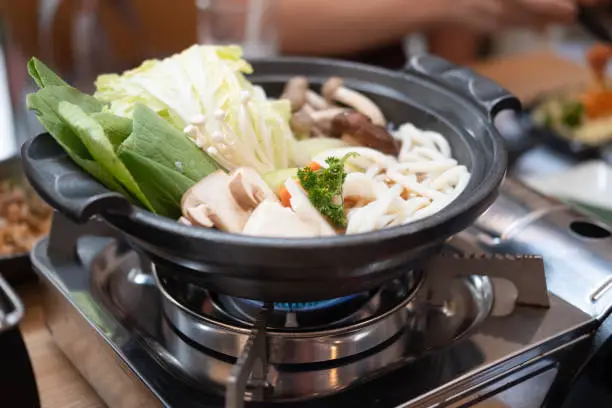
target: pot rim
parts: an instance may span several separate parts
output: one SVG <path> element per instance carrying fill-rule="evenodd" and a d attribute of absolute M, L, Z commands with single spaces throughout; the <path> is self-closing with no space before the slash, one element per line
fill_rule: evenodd
<path fill-rule="evenodd" d="M 364 233 L 304 238 L 263 237 L 224 232 L 217 230 L 183 225 L 171 219 L 157 215 L 139 207 L 132 206 L 134 211 L 126 217 L 138 224 L 155 224 L 158 228 L 172 231 L 182 235 L 187 239 L 212 240 L 220 244 L 246 246 L 258 248 L 271 247 L 299 249 L 310 249 L 332 247 L 348 247 L 364 245 L 392 239 L 433 228 L 480 205 L 502 181 L 506 172 L 507 159 L 503 141 L 487 112 L 481 109 L 474 99 L 425 75 L 409 71 L 394 71 L 364 64 L 325 58 L 291 57 L 262 58 L 249 61 L 254 67 L 260 64 L 303 64 L 330 67 L 356 69 L 370 72 L 376 75 L 393 76 L 400 78 L 411 78 L 415 77 L 442 88 L 467 102 L 473 112 L 482 118 L 489 133 L 494 149 L 484 152 L 492 157 L 491 166 L 472 189 L 467 188 L 443 209 L 429 216 L 411 223 Z M 116 215 L 102 214 L 104 218 L 113 224 Z M 262 78 L 275 76 L 263 74 Z"/>
<path fill-rule="evenodd" d="M 278 57 L 276 58 L 249 61 L 252 65 L 265 64 L 301 64 L 335 69 L 344 68 L 407 81 L 411 78 L 425 83 L 434 92 L 444 92 L 464 102 L 464 107 L 481 119 L 481 124 L 488 134 L 487 138 L 491 146 L 481 150 L 483 154 L 489 156 L 489 164 L 482 174 L 471 174 L 471 179 L 467 187 L 448 205 L 432 215 L 407 224 L 358 234 L 302 238 L 264 237 L 224 232 L 218 230 L 184 225 L 164 216 L 157 215 L 135 205 L 131 205 L 131 210 L 128 214 L 103 212 L 99 215 L 112 225 L 120 229 L 126 222 L 180 235 L 184 238 L 200 241 L 211 241 L 216 244 L 235 246 L 253 249 L 261 249 L 274 247 L 280 249 L 305 250 L 337 248 L 348 248 L 379 243 L 434 229 L 459 217 L 464 213 L 476 211 L 484 212 L 483 203 L 487 202 L 505 177 L 507 159 L 502 139 L 492 121 L 490 112 L 483 108 L 482 102 L 439 79 L 421 72 L 405 71 L 393 71 L 364 64 L 320 58 L 294 57 Z M 280 74 L 261 74 L 260 78 L 273 77 Z M 469 142 L 466 147 L 470 152 L 474 153 L 474 147 Z M 449 231 L 448 237 L 457 231 Z"/>

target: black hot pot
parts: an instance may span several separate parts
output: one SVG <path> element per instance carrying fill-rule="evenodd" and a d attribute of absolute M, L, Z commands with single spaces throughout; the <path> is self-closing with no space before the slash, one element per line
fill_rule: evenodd
<path fill-rule="evenodd" d="M 313 301 L 344 296 L 372 289 L 408 270 L 416 269 L 425 259 L 438 251 L 446 239 L 470 225 L 495 199 L 506 169 L 506 156 L 502 140 L 492 122 L 494 115 L 505 109 L 520 110 L 520 102 L 501 87 L 469 70 L 433 56 L 425 55 L 412 58 L 405 70 L 391 71 L 353 63 L 321 59 L 299 58 L 279 58 L 251 62 L 256 72 L 249 78 L 273 96 L 279 95 L 285 82 L 295 75 L 305 75 L 315 87 L 331 76 L 342 76 L 348 86 L 365 93 L 374 100 L 393 124 L 411 122 L 419 127 L 438 131 L 445 135 L 452 147 L 454 157 L 468 168 L 472 175 L 469 184 L 456 200 L 434 215 L 410 224 L 363 234 L 307 239 L 268 238 L 231 234 L 209 229 L 189 227 L 131 205 L 120 194 L 109 191 L 74 164 L 48 133 L 29 140 L 22 148 L 22 157 L 27 177 L 40 195 L 57 210 L 78 222 L 85 222 L 93 216 L 98 216 L 123 234 L 130 243 L 153 261 L 158 273 L 185 279 L 214 291 L 233 296 L 268 301 Z"/>

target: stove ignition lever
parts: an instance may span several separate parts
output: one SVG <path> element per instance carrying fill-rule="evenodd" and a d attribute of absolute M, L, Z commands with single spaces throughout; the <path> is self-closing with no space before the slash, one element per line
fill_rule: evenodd
<path fill-rule="evenodd" d="M 428 278 L 435 287 L 444 287 L 444 283 L 452 278 L 461 276 L 480 275 L 496 278 L 502 278 L 512 283 L 518 292 L 517 304 L 548 308 L 550 304 L 548 294 L 543 260 L 540 256 L 528 255 L 482 254 L 454 254 L 443 254 L 433 257 L 428 263 L 425 268 Z"/>
<path fill-rule="evenodd" d="M 252 329 L 248 339 L 241 353 L 231 371 L 228 380 L 226 391 L 226 408 L 243 408 L 248 386 L 253 400 L 263 400 L 268 370 L 268 348 L 266 336 L 266 324 L 270 313 L 273 309 L 273 305 L 266 303 L 259 312 L 256 318 Z"/>
<path fill-rule="evenodd" d="M 24 306 L 17 295 L 0 274 L 0 333 L 7 331 L 16 326 L 24 315 Z"/>

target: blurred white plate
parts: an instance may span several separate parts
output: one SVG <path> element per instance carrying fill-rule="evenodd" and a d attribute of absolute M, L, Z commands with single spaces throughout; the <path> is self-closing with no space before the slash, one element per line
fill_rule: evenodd
<path fill-rule="evenodd" d="M 530 176 L 523 179 L 526 184 L 544 194 L 585 204 L 590 206 L 612 211 L 612 167 L 602 161 L 589 161 L 568 170 L 543 176 Z"/>

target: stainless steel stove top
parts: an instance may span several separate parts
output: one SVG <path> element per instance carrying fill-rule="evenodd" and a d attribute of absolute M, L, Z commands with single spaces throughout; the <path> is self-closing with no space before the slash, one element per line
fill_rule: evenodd
<path fill-rule="evenodd" d="M 610 308 L 584 306 L 584 298 L 598 288 L 603 291 L 596 301 L 608 295 L 600 280 L 577 284 L 572 298 L 560 298 L 566 292 L 553 290 L 548 297 L 548 307 L 543 307 L 536 290 L 544 281 L 524 267 L 511 278 L 519 289 L 518 303 L 541 304 L 537 306 L 520 305 L 499 316 L 507 286 L 496 280 L 454 271 L 441 283 L 439 274 L 427 273 L 415 296 L 402 298 L 400 281 L 395 283 L 396 307 L 368 309 L 359 321 L 340 322 L 333 330 L 322 327 L 290 327 L 299 321 L 286 318 L 278 320 L 282 326 L 268 332 L 273 337 L 264 396 L 247 392 L 247 398 L 289 402 L 292 407 L 358 406 L 363 407 L 412 407 L 465 406 L 554 367 L 579 344 L 587 342 Z M 31 253 L 34 265 L 46 283 L 47 321 L 56 342 L 107 403 L 114 407 L 157 406 L 180 407 L 225 407 L 224 389 L 238 355 L 248 340 L 250 319 L 233 319 L 216 295 L 165 282 L 161 293 L 147 265 L 126 246 L 93 235 L 108 233 L 102 224 L 94 222 L 84 227 L 69 226 L 57 216 L 50 241 L 42 240 Z M 501 215 L 499 204 L 489 212 L 494 215 L 460 236 L 458 246 L 467 252 L 492 252 L 490 243 L 500 244 L 489 236 L 501 223 L 512 230 L 535 228 L 520 213 Z M 547 281 L 554 287 L 567 288 L 553 281 L 568 271 L 557 267 L 554 262 L 547 264 Z M 499 260 L 477 264 L 495 269 L 476 273 L 498 276 L 506 263 Z M 374 331 L 368 320 L 392 315 L 384 330 Z M 610 251 L 589 254 L 600 263 Z M 70 250 L 70 244 L 83 234 L 75 250 Z M 591 266 L 584 271 L 597 269 L 583 259 L 576 264 Z M 531 221 L 547 219 L 544 210 Z M 510 241 L 504 241 L 504 252 L 511 252 Z M 210 337 L 210 329 L 223 331 Z M 525 201 L 525 193 L 513 202 Z M 439 287 L 450 289 L 440 293 Z"/>

